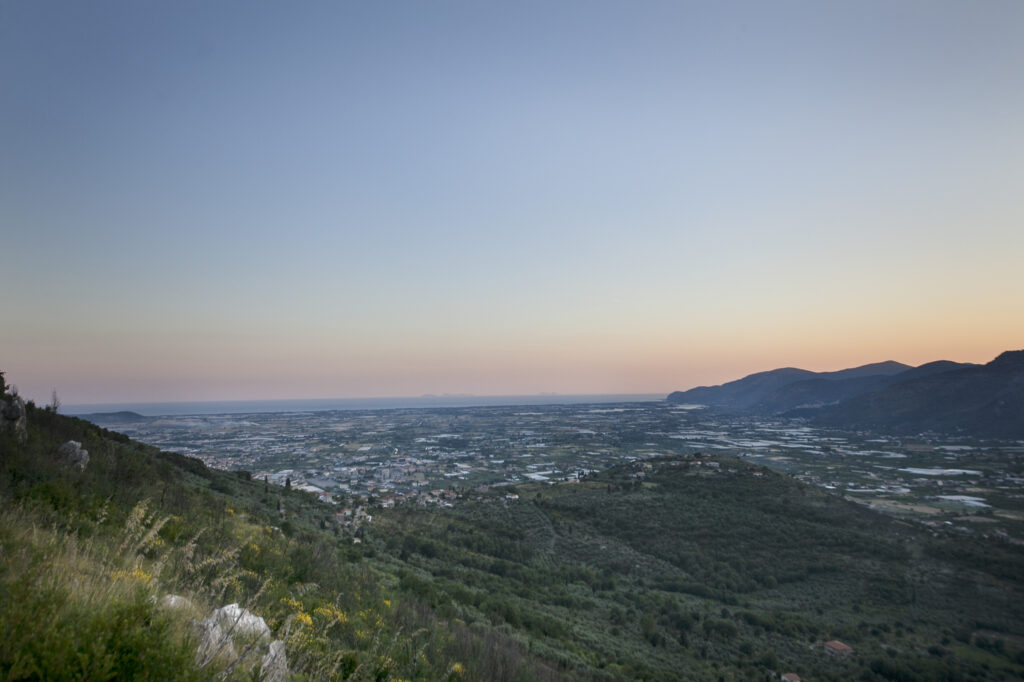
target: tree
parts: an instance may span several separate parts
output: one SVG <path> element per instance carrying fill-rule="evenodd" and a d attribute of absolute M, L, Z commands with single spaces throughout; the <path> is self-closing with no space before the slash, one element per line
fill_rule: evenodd
<path fill-rule="evenodd" d="M 56 391 L 55 387 L 52 391 L 52 395 L 50 403 L 47 405 L 47 409 L 55 413 L 57 413 L 61 405 L 61 402 Z"/>

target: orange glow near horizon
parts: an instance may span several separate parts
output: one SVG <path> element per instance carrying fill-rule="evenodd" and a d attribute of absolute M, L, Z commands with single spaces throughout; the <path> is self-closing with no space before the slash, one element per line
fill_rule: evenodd
<path fill-rule="evenodd" d="M 528 347 L 433 347 L 375 352 L 367 347 L 341 356 L 322 351 L 289 356 L 272 347 L 249 347 L 244 354 L 228 348 L 221 355 L 208 348 L 151 348 L 148 352 L 114 358 L 85 352 L 73 361 L 47 361 L 44 366 L 7 365 L 8 380 L 38 402 L 47 402 L 51 388 L 57 388 L 66 403 L 416 396 L 424 394 L 467 393 L 479 395 L 532 395 L 547 392 L 566 394 L 657 394 L 731 381 L 753 373 L 792 365 L 814 371 L 831 371 L 890 359 L 914 366 L 939 359 L 985 364 L 1003 351 L 1017 349 L 1024 334 L 1008 334 L 1004 343 L 979 343 L 966 333 L 920 340 L 865 334 L 861 337 L 787 339 L 779 330 L 767 329 L 761 334 L 723 335 L 717 339 L 709 335 L 672 344 L 658 338 L 647 342 L 613 339 L 584 344 L 580 339 L 562 339 L 550 345 L 538 344 Z"/>
<path fill-rule="evenodd" d="M 58 14 L 45 3 L 21 3 L 5 20 L 0 59 L 0 91 L 19 94 L 0 107 L 0 367 L 27 397 L 46 402 L 55 387 L 67 403 L 486 394 L 661 394 L 786 366 L 828 371 L 890 359 L 913 365 L 940 359 L 981 363 L 1024 344 L 1024 87 L 1023 3 L 939 3 L 640 3 L 554 3 L 542 15 L 523 3 L 491 3 L 467 12 L 456 3 L 320 3 L 247 12 L 245 22 L 215 3 L 162 3 L 163 19 L 110 4 L 71 3 Z M 211 44 L 200 60 L 182 48 Z"/>

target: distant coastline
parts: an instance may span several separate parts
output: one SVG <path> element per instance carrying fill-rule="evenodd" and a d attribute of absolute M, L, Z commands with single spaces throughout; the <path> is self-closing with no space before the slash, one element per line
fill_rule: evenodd
<path fill-rule="evenodd" d="M 78 404 L 62 406 L 61 411 L 71 416 L 98 413 L 128 411 L 151 417 L 169 416 L 262 413 L 311 412 L 318 411 L 400 409 L 449 407 L 455 408 L 474 407 L 527 406 L 602 403 L 647 402 L 664 400 L 664 394 L 619 394 L 563 395 L 542 394 L 517 396 L 432 395 L 413 397 L 320 399 L 262 400 L 171 402 Z"/>

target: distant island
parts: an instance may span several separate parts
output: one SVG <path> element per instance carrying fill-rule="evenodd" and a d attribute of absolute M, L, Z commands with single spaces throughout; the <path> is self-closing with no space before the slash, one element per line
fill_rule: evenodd
<path fill-rule="evenodd" d="M 105 412 L 77 415 L 81 418 L 102 426 L 116 424 L 123 424 L 136 423 L 148 421 L 153 418 L 142 415 L 133 411 L 122 410 L 124 411 Z"/>
<path fill-rule="evenodd" d="M 671 404 L 696 404 L 731 413 L 805 418 L 817 425 L 854 429 L 870 429 L 894 433 L 942 432 L 989 438 L 1024 438 L 1024 350 L 1005 351 L 988 364 L 980 365 L 941 360 L 913 367 L 892 360 L 833 372 L 816 372 L 795 368 L 783 368 L 757 373 L 720 385 L 673 392 L 666 399 Z"/>

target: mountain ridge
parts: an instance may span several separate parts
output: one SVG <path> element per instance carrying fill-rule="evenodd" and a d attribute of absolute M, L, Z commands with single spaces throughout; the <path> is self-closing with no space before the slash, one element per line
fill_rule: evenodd
<path fill-rule="evenodd" d="M 826 410 L 812 420 L 819 425 L 875 429 L 898 433 L 910 433 L 926 431 L 959 433 L 980 437 L 1003 438 L 1024 438 L 1024 350 L 1004 352 L 987 364 L 955 368 L 927 375 L 913 377 L 880 390 L 856 396 Z"/>
<path fill-rule="evenodd" d="M 782 411 L 773 407 L 773 401 L 780 401 L 775 395 L 789 387 L 811 381 L 824 388 L 826 392 L 834 390 L 841 382 L 864 382 L 868 388 L 874 387 L 877 381 L 865 382 L 865 380 L 893 376 L 913 368 L 907 365 L 893 361 L 884 361 L 835 371 L 819 372 L 789 367 L 755 373 L 734 381 L 715 386 L 704 386 L 684 391 L 677 391 L 670 394 L 667 399 L 669 403 L 695 403 L 732 410 L 743 410 L 754 409 L 759 412 L 773 412 Z M 783 397 L 784 410 L 800 406 Z M 805 386 L 789 390 L 796 393 L 813 391 L 812 387 Z M 808 398 L 812 401 L 829 401 L 835 398 Z"/>
<path fill-rule="evenodd" d="M 721 385 L 674 392 L 667 397 L 668 403 L 697 403 L 732 413 L 771 416 L 801 417 L 823 426 L 852 429 L 871 429 L 896 433 L 915 433 L 925 431 L 956 433 L 980 437 L 1009 438 L 1024 437 L 1024 350 L 1010 350 L 983 365 L 940 360 L 913 367 L 890 361 L 831 372 L 817 373 L 791 368 L 761 372 Z"/>

